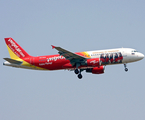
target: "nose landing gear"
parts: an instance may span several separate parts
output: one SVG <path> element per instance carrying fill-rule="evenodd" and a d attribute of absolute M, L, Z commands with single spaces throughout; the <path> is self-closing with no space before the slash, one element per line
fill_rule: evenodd
<path fill-rule="evenodd" d="M 125 63 L 124 65 L 126 73 L 128 70 L 127 65 Z"/>
<path fill-rule="evenodd" d="M 125 68 L 126 73 L 128 70 L 128 68 Z"/>

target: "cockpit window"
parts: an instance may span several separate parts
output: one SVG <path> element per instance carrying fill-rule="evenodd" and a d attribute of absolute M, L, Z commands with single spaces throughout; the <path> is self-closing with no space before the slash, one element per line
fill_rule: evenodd
<path fill-rule="evenodd" d="M 135 50 L 134 50 L 131 52 L 139 52 Z"/>

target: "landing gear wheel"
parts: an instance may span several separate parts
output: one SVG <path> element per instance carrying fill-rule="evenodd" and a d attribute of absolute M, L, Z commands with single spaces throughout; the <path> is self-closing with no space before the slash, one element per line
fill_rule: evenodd
<path fill-rule="evenodd" d="M 76 68 L 74 72 L 76 73 L 74 74 L 76 74 L 80 73 L 79 72 L 78 68 L 77 70 Z"/>
<path fill-rule="evenodd" d="M 81 79 L 82 78 L 82 74 L 78 74 L 78 78 Z"/>
<path fill-rule="evenodd" d="M 128 70 L 128 68 L 125 68 L 126 73 Z"/>
<path fill-rule="evenodd" d="M 124 65 L 126 73 L 128 70 L 127 65 L 125 63 Z"/>

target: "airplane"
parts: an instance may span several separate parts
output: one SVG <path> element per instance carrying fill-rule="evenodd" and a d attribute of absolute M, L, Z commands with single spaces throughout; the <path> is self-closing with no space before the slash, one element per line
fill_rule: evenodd
<path fill-rule="evenodd" d="M 8 66 L 19 68 L 22 68 L 36 70 L 60 70 L 65 69 L 73 71 L 77 74 L 79 79 L 81 79 L 83 77 L 81 73 L 82 71 L 86 71 L 87 73 L 98 74 L 103 74 L 105 71 L 105 66 L 108 65 L 120 64 L 124 64 L 125 70 L 127 73 L 128 69 L 126 65 L 128 63 L 129 63 L 138 61 L 144 58 L 144 55 L 134 49 L 128 48 L 120 48 L 114 49 L 98 50 L 94 51 L 78 52 L 73 53 L 60 47 L 57 47 L 52 45 L 52 49 L 56 49 L 58 52 L 58 54 L 53 55 L 39 56 L 33 57 L 35 56 L 31 56 L 16 42 L 15 42 L 13 38 L 9 37 L 10 38 L 4 38 L 6 43 L 7 48 L 10 55 L 10 58 L 4 58 L 4 60 L 6 60 L 3 64 L 3 65 Z"/>

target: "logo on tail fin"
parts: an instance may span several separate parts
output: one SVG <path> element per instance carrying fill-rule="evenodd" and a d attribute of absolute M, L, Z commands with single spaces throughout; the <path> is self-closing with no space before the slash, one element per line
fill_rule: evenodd
<path fill-rule="evenodd" d="M 14 59 L 22 58 L 30 56 L 21 46 L 10 37 L 9 38 L 5 38 L 5 41 L 7 45 L 9 53 L 11 58 Z"/>
<path fill-rule="evenodd" d="M 21 54 L 22 57 L 26 57 L 25 56 L 21 50 L 17 44 L 16 46 L 16 44 L 13 40 L 9 39 L 8 41 L 11 43 L 8 45 L 15 54 L 16 54 L 19 58 Z M 14 50 L 13 48 L 14 46 Z M 17 52 L 18 52 L 18 53 L 17 54 Z M 20 55 L 19 56 L 19 54 L 20 54 Z"/>
<path fill-rule="evenodd" d="M 9 44 L 9 47 L 11 48 L 13 52 L 16 53 L 17 56 L 20 57 L 20 55 L 22 55 L 22 57 L 25 57 L 25 56 L 19 47 L 19 46 L 16 45 L 16 43 L 14 42 L 11 39 L 8 40 L 11 43 L 11 45 Z M 13 46 L 15 49 L 12 49 Z M 19 53 L 18 55 L 17 52 Z M 16 51 L 18 51 L 16 52 Z M 19 54 L 21 54 L 19 55 Z M 15 50 L 16 50 L 16 51 Z"/>

